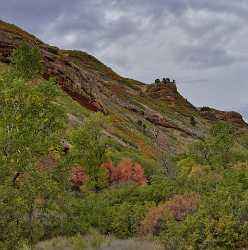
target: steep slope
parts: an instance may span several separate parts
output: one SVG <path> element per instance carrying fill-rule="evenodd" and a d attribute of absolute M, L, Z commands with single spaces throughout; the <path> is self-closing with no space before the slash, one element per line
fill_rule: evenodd
<path fill-rule="evenodd" d="M 207 108 L 198 109 L 192 105 L 178 93 L 175 83 L 170 81 L 147 85 L 138 81 L 121 77 L 110 68 L 105 65 L 92 56 L 84 52 L 68 50 L 61 50 L 46 44 L 28 33 L 13 25 L 0 21 L 0 62 L 7 64 L 10 62 L 10 56 L 13 50 L 23 41 L 39 47 L 42 54 L 44 65 L 42 74 L 44 78 L 55 77 L 58 83 L 64 91 L 81 105 L 85 109 L 92 112 L 100 111 L 111 116 L 113 126 L 108 128 L 107 134 L 115 139 L 121 145 L 136 149 L 150 157 L 156 158 L 162 151 L 175 152 L 181 152 L 191 141 L 202 139 L 211 125 L 216 122 L 222 120 L 228 122 L 241 129 L 247 131 L 248 129 L 247 125 L 239 114 L 234 112 L 225 112 Z M 76 113 L 76 119 L 74 110 L 70 110 L 67 105 L 69 117 L 73 120 L 82 120 L 84 115 L 88 112 Z"/>

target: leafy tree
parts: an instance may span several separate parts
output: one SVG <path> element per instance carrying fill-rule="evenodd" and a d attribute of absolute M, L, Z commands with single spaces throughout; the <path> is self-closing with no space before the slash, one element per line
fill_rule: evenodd
<path fill-rule="evenodd" d="M 198 142 L 192 145 L 190 152 L 191 156 L 198 162 L 202 164 L 208 164 L 212 166 L 217 165 L 222 165 L 224 166 L 232 160 L 232 150 L 234 146 L 235 142 L 235 130 L 229 125 L 224 123 L 220 123 L 213 126 L 210 130 L 208 137 L 204 141 Z"/>
<path fill-rule="evenodd" d="M 34 46 L 32 46 L 24 42 L 22 42 L 18 48 L 14 50 L 13 55 L 12 53 L 11 61 L 13 68 L 12 74 L 15 74 L 16 77 L 21 78 L 25 80 L 31 80 L 37 77 L 41 70 L 42 69 L 41 56 L 40 52 L 38 48 Z"/>
<path fill-rule="evenodd" d="M 58 147 L 63 129 L 65 116 L 63 111 L 55 102 L 58 91 L 53 81 L 42 82 L 38 87 L 31 86 L 22 79 L 8 73 L 0 78 L 0 163 L 0 207 L 0 214 L 1 218 L 0 229 L 1 231 L 0 242 L 4 244 L 5 249 L 16 249 L 21 241 L 26 239 L 31 245 L 44 234 L 44 216 L 48 216 L 50 210 L 54 204 L 54 200 L 60 195 L 59 188 L 59 180 L 52 169 L 48 171 L 43 170 L 38 167 L 39 160 L 46 156 Z"/>
<path fill-rule="evenodd" d="M 98 191 L 107 186 L 108 182 L 108 174 L 106 169 L 100 166 L 105 162 L 107 156 L 108 144 L 108 140 L 103 135 L 101 130 L 105 120 L 107 119 L 100 113 L 97 113 L 90 116 L 84 123 L 82 127 L 74 131 L 72 137 L 72 141 L 74 145 L 72 152 L 72 157 L 75 162 L 81 163 L 85 167 L 86 173 L 90 178 L 89 184 L 94 189 L 92 190 Z"/>
<path fill-rule="evenodd" d="M 156 79 L 155 81 L 155 85 L 158 86 L 160 83 L 161 82 L 160 79 Z"/>

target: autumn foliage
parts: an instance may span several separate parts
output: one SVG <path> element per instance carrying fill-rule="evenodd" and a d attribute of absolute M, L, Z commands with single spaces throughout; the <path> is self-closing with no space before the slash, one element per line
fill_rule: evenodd
<path fill-rule="evenodd" d="M 158 234 L 160 230 L 160 226 L 161 222 L 163 222 L 171 218 L 177 221 L 181 221 L 182 220 L 189 214 L 193 212 L 197 209 L 199 204 L 200 198 L 199 194 L 195 193 L 190 193 L 192 194 L 177 195 L 175 196 L 170 200 L 162 203 L 157 206 L 150 208 L 150 209 L 145 218 L 142 222 L 140 226 L 139 232 L 143 235 L 152 234 Z"/>
<path fill-rule="evenodd" d="M 146 182 L 146 178 L 145 178 L 143 169 L 140 164 L 136 163 L 134 163 L 130 160 L 124 160 L 115 166 L 113 165 L 112 161 L 107 162 L 100 166 L 106 169 L 110 184 L 117 184 L 122 183 L 133 182 L 141 186 L 145 184 Z M 77 164 L 71 168 L 71 176 L 70 180 L 73 188 L 78 189 L 90 179 L 90 178 L 86 173 L 83 167 Z"/>
<path fill-rule="evenodd" d="M 140 164 L 136 163 L 134 163 L 130 160 L 123 160 L 116 166 L 115 167 L 111 161 L 103 164 L 102 168 L 103 167 L 107 169 L 109 173 L 109 177 L 110 183 L 114 184 L 117 183 L 125 183 L 130 181 L 135 183 L 138 185 L 144 185 L 146 182 L 146 178 L 145 178 L 143 169 Z"/>
<path fill-rule="evenodd" d="M 80 188 L 80 186 L 87 182 L 87 180 L 90 178 L 86 175 L 85 171 L 82 166 L 78 165 L 74 165 L 72 168 L 71 173 L 71 180 L 70 178 L 73 187 L 76 188 Z"/>

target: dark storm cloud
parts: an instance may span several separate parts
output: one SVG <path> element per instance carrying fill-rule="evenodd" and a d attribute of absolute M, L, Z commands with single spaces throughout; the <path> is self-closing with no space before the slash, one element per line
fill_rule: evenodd
<path fill-rule="evenodd" d="M 155 78 L 165 75 L 178 79 L 180 90 L 197 105 L 206 105 L 210 103 L 220 108 L 229 109 L 248 106 L 248 102 L 245 94 L 248 90 L 246 79 L 246 74 L 248 63 L 248 0 L 242 0 L 153 0 L 54 0 L 45 0 L 41 1 L 27 0 L 9 0 L 1 3 L 0 18 L 16 24 L 37 35 L 46 42 L 65 48 L 72 48 L 85 50 L 95 55 L 121 73 L 147 82 L 151 82 Z M 191 79 L 208 79 L 203 81 L 189 80 Z"/>

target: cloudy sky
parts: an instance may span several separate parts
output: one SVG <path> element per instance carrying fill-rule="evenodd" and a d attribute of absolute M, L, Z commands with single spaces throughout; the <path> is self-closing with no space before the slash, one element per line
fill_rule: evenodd
<path fill-rule="evenodd" d="M 156 78 L 169 77 L 177 80 L 179 91 L 195 105 L 206 105 L 225 110 L 240 110 L 248 119 L 248 82 L 247 78 L 248 70 L 248 0 L 41 0 L 5 0 L 1 2 L 0 19 L 16 24 L 36 35 L 44 41 L 63 48 L 84 50 L 94 55 L 122 75 L 140 80 L 147 83 L 151 82 Z"/>

